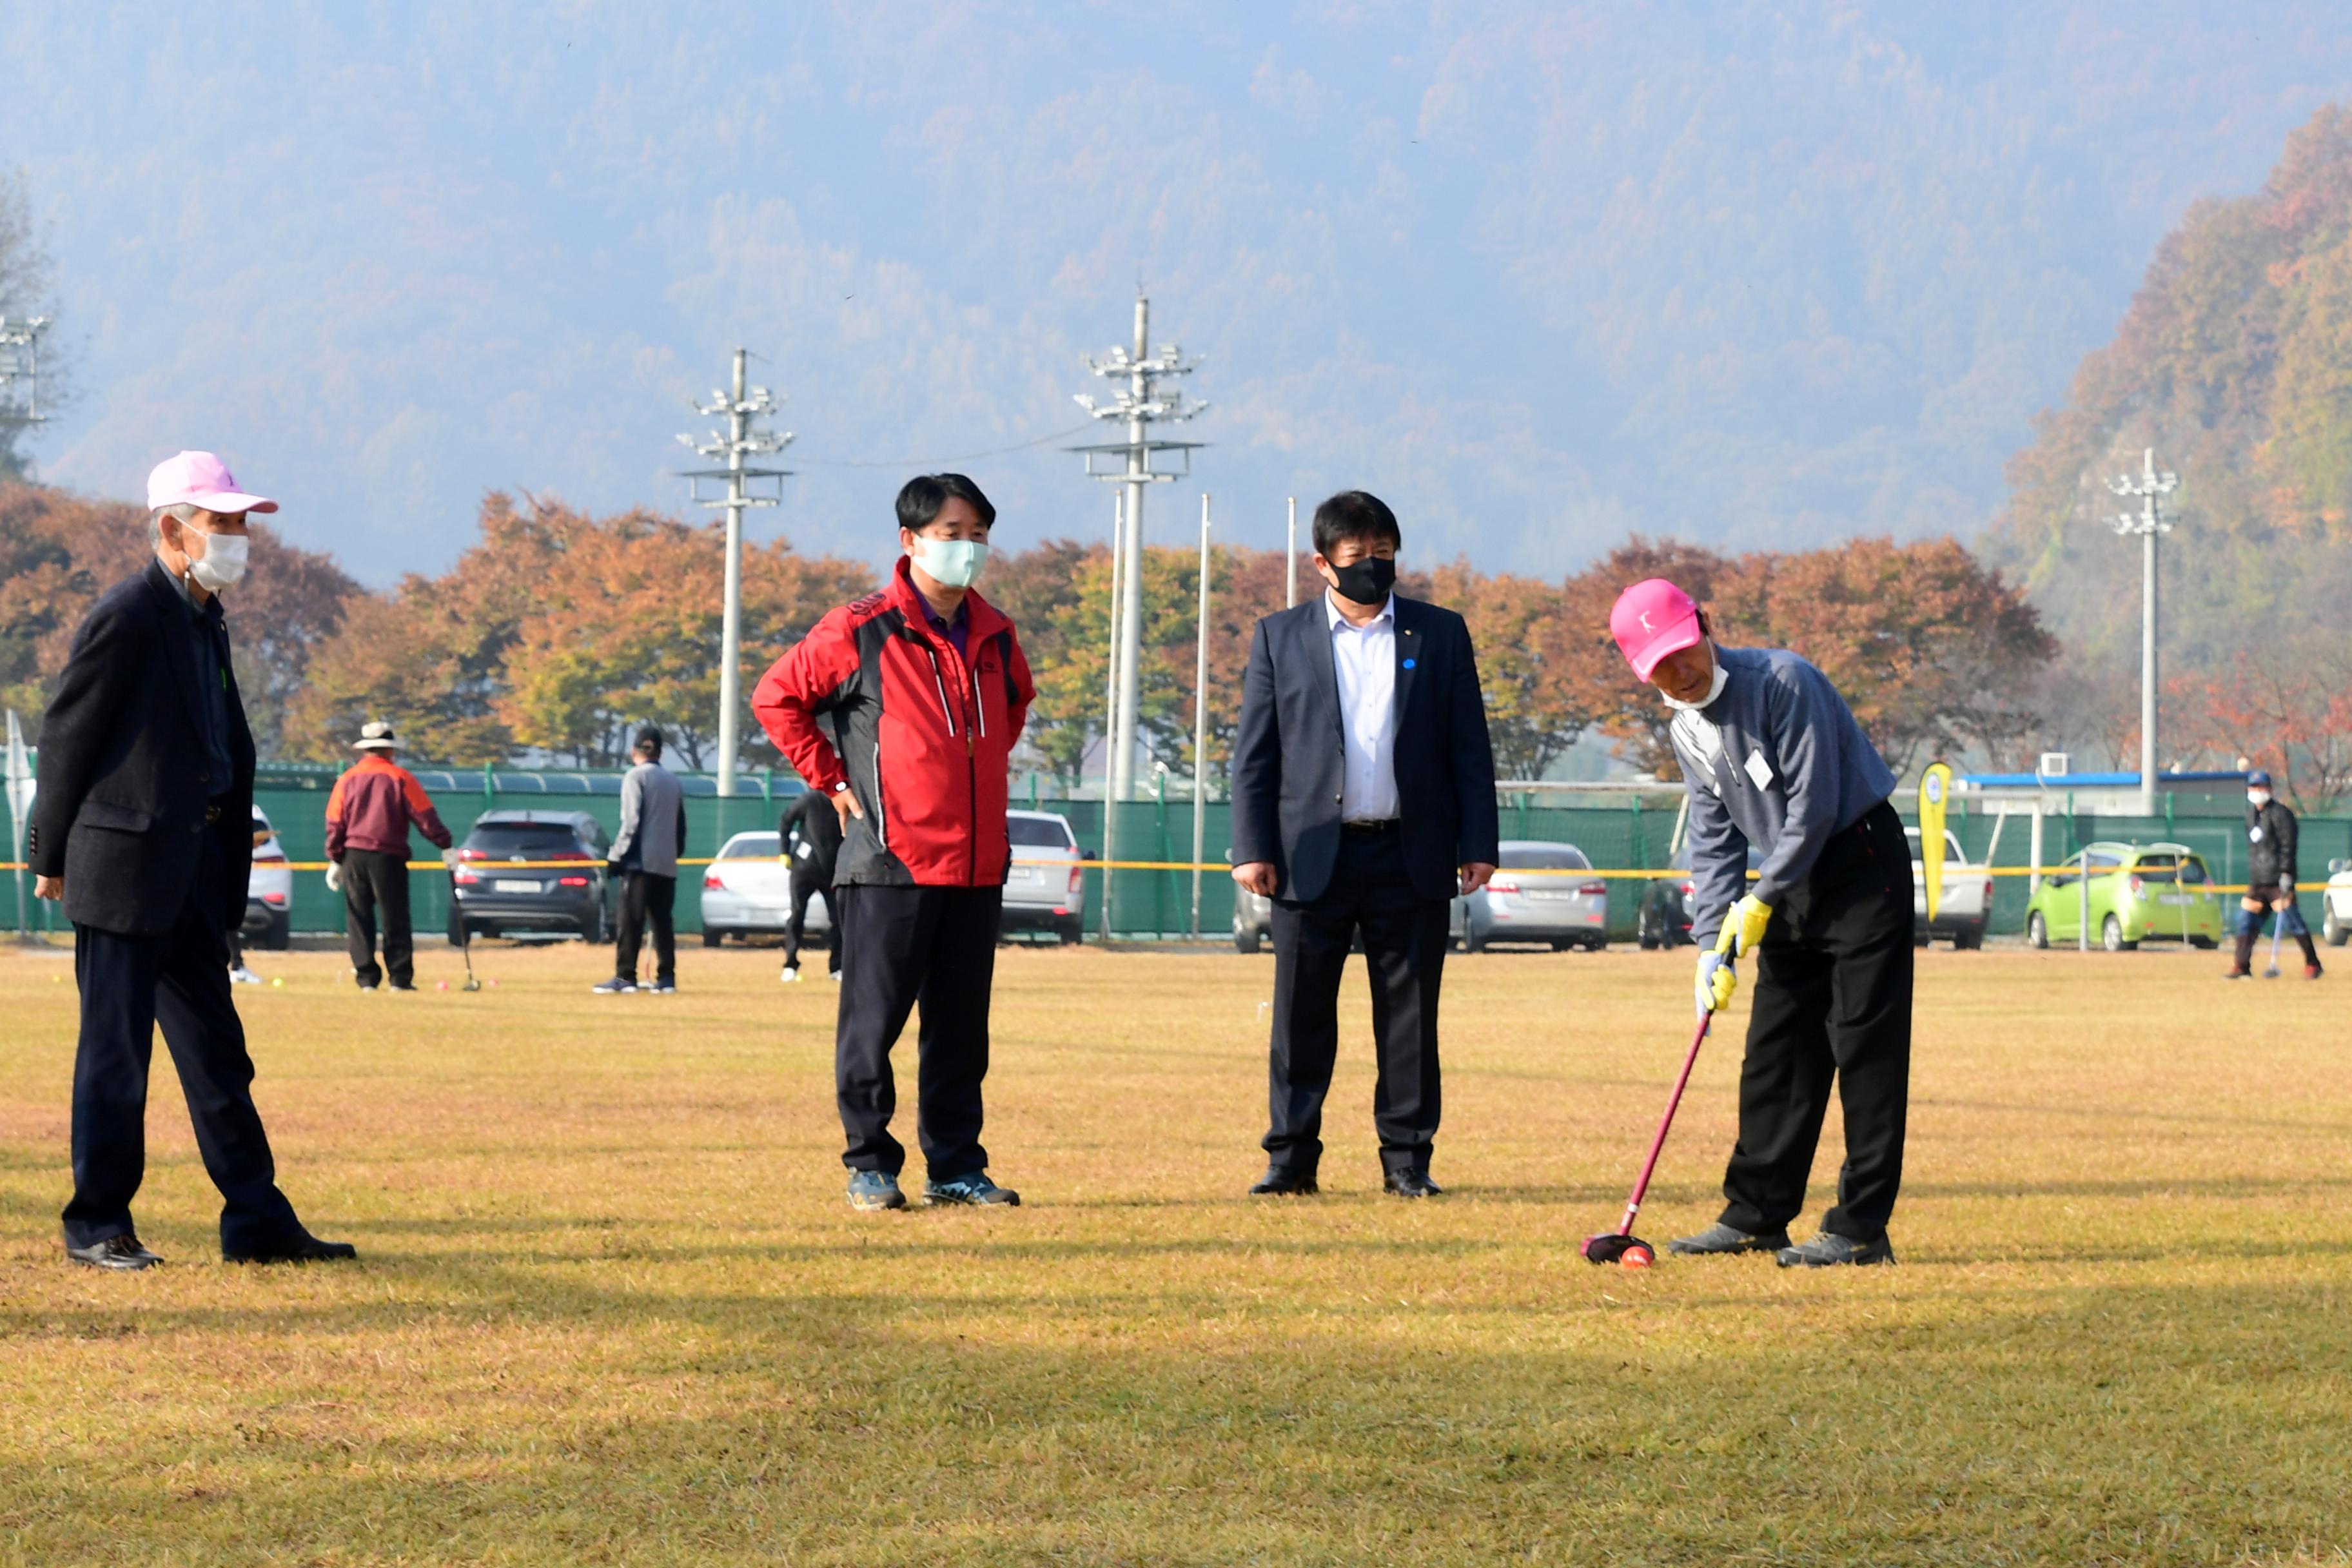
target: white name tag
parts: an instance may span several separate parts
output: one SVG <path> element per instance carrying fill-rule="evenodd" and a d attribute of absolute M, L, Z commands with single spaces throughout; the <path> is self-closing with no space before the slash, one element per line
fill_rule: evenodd
<path fill-rule="evenodd" d="M 1770 766 L 1759 749 L 1752 749 L 1744 764 L 1744 770 L 1757 789 L 1762 790 L 1769 786 L 1774 776 Z"/>

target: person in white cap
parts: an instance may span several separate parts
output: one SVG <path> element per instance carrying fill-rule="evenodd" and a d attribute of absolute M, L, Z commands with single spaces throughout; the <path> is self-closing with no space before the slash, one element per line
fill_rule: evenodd
<path fill-rule="evenodd" d="M 390 723 L 375 721 L 365 723 L 354 746 L 361 759 L 333 784 L 325 811 L 328 887 L 346 897 L 347 948 L 359 990 L 371 993 L 385 983 L 393 992 L 414 992 L 413 935 L 408 876 L 411 826 L 426 836 L 454 868 L 453 839 L 419 781 L 391 760 L 398 742 Z M 377 913 L 383 918 L 382 967 L 376 962 Z"/>
<path fill-rule="evenodd" d="M 250 863 L 255 749 L 237 691 L 220 595 L 245 575 L 248 512 L 274 512 L 277 503 L 242 491 L 216 456 L 187 450 L 156 467 L 148 482 L 156 554 L 142 573 L 109 589 L 79 628 L 41 731 L 42 777 L 27 852 L 41 899 L 60 900 L 75 930 L 80 1024 L 73 1087 L 71 1152 L 74 1192 L 62 1215 L 67 1252 L 74 1263 L 132 1271 L 162 1261 L 139 1242 L 130 1207 L 143 1177 L 143 1122 L 153 1035 L 159 1023 L 178 1072 L 206 1170 L 224 1197 L 219 1237 L 227 1259 L 259 1262 L 352 1258 L 353 1247 L 311 1237 L 276 1184 L 273 1154 L 249 1089 L 255 1075 L 226 972 L 227 935 L 243 920 Z"/>

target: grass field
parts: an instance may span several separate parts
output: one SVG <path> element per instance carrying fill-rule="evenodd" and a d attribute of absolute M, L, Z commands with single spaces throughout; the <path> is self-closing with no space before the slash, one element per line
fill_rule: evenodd
<path fill-rule="evenodd" d="M 214 1199 L 160 1049 L 141 1230 L 170 1267 L 123 1278 L 66 1267 L 59 1249 L 74 1010 L 68 964 L 53 955 L 0 957 L 0 1563 L 2341 1563 L 2352 1541 L 2352 1050 L 2342 980 L 2222 985 L 2220 955 L 1923 954 L 1909 1179 L 1895 1230 L 1902 1268 L 1799 1276 L 1759 1259 L 1663 1262 L 1646 1276 L 1586 1267 L 1575 1242 L 1612 1221 L 1687 1032 L 1686 959 L 1631 953 L 1457 958 L 1448 974 L 1444 1200 L 1410 1206 L 1380 1195 L 1366 1046 L 1345 1055 L 1319 1199 L 1254 1204 L 1270 961 L 1207 953 L 1009 951 L 1000 967 L 988 1144 L 1021 1210 L 856 1215 L 845 1207 L 830 1088 L 831 986 L 778 987 L 772 952 L 688 952 L 677 997 L 591 998 L 600 954 L 482 948 L 483 993 L 431 990 L 460 971 L 435 946 L 417 996 L 357 995 L 331 953 L 260 955 L 285 988 L 242 993 L 284 1185 L 316 1230 L 360 1245 L 358 1267 L 236 1269 L 217 1261 Z M 1711 1219 L 1731 1121 L 1736 1031 L 1705 1058 L 1642 1229 L 1656 1240 Z"/>

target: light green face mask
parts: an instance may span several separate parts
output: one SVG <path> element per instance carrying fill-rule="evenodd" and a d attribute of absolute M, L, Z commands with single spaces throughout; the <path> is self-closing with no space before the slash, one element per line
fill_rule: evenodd
<path fill-rule="evenodd" d="M 988 558 L 989 547 L 984 542 L 959 540 L 952 541 L 921 538 L 919 559 L 926 574 L 945 586 L 964 589 L 971 587 L 981 576 Z"/>

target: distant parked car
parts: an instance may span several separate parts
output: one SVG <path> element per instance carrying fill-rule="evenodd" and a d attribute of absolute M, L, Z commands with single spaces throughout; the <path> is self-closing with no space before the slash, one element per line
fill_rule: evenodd
<path fill-rule="evenodd" d="M 449 914 L 449 939 L 455 943 L 467 932 L 476 935 L 550 934 L 574 936 L 594 943 L 610 939 L 610 911 L 604 862 L 609 838 L 592 813 L 546 810 L 497 810 L 478 817 L 457 851 L 461 863 L 454 873 L 454 897 Z M 530 863 L 475 867 L 471 861 Z"/>
<path fill-rule="evenodd" d="M 1938 907 L 1932 925 L 1927 913 L 1924 863 L 1920 857 L 1920 829 L 1915 826 L 1905 828 L 1913 857 L 1911 864 L 1915 889 L 1915 942 L 1923 946 L 1940 937 L 1952 941 L 1955 950 L 1980 950 L 1994 891 L 1993 879 L 1979 867 L 1968 863 L 1956 836 L 1947 829 Z"/>
<path fill-rule="evenodd" d="M 783 856 L 780 835 L 772 830 L 739 833 L 727 840 L 703 876 L 700 906 L 703 946 L 717 947 L 730 934 L 740 939 L 755 932 L 782 933 L 788 927 L 791 910 L 791 864 Z M 829 892 L 810 900 L 803 934 L 828 932 L 832 922 Z"/>
<path fill-rule="evenodd" d="M 2328 862 L 2329 879 L 2323 889 L 2323 916 L 2322 935 L 2330 946 L 2342 946 L 2352 938 L 2352 859 L 2337 858 Z"/>
<path fill-rule="evenodd" d="M 1235 949 L 1243 954 L 1255 954 L 1271 935 L 1271 914 L 1273 904 L 1271 897 L 1253 892 L 1234 883 L 1233 887 L 1233 931 Z M 1233 857 L 1228 849 L 1226 858 L 1230 862 Z"/>
<path fill-rule="evenodd" d="M 1636 921 L 1638 946 L 1647 950 L 1690 944 L 1695 911 L 1695 884 L 1690 872 L 1687 843 L 1671 856 L 1668 872 L 1644 883 Z M 1761 863 L 1763 854 L 1751 845 L 1748 855 L 1748 869 L 1753 872 Z"/>
<path fill-rule="evenodd" d="M 2224 930 L 2223 900 L 2212 890 L 2213 879 L 2202 857 L 2182 845 L 2164 843 L 2142 846 L 2118 842 L 2096 842 L 2069 858 L 2056 873 L 2046 876 L 2028 903 L 2027 941 L 2036 949 L 2081 941 L 2084 902 L 2088 902 L 2088 929 L 2106 952 L 2130 951 L 2147 940 L 2185 940 L 2193 947 L 2212 949 Z"/>
<path fill-rule="evenodd" d="M 1000 932 L 1052 931 L 1065 946 L 1083 941 L 1087 891 L 1082 863 L 1092 856 L 1080 849 L 1067 818 L 1056 813 L 1014 810 L 1006 813 L 1012 858 L 1003 896 Z"/>
<path fill-rule="evenodd" d="M 241 925 L 241 936 L 255 948 L 280 952 L 289 946 L 290 931 L 290 897 L 293 880 L 289 859 L 266 814 L 257 806 L 252 809 L 253 854 L 246 910 Z"/>
<path fill-rule="evenodd" d="M 1496 943 L 1535 943 L 1560 952 L 1573 947 L 1598 952 L 1606 944 L 1608 883 L 1593 875 L 1591 860 L 1575 845 L 1547 841 L 1505 841 L 1500 844 L 1498 870 L 1485 889 L 1452 900 L 1450 932 L 1466 952 L 1476 952 Z"/>

